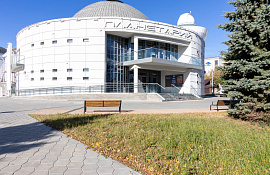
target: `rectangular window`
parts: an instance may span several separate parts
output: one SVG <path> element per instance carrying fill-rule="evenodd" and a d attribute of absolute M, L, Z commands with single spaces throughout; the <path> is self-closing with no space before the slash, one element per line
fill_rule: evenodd
<path fill-rule="evenodd" d="M 89 80 L 89 77 L 83 77 L 83 80 Z"/>
<path fill-rule="evenodd" d="M 40 70 L 40 73 L 44 73 L 44 70 Z"/>
<path fill-rule="evenodd" d="M 89 72 L 89 68 L 83 68 L 83 72 Z"/>
<path fill-rule="evenodd" d="M 73 39 L 67 39 L 67 43 L 72 43 L 73 41 Z"/>
<path fill-rule="evenodd" d="M 218 65 L 218 60 L 215 60 L 215 65 Z"/>
<path fill-rule="evenodd" d="M 83 42 L 89 42 L 89 38 L 85 38 L 84 37 Z"/>
<path fill-rule="evenodd" d="M 57 77 L 52 77 L 52 80 L 56 81 L 57 79 Z"/>
<path fill-rule="evenodd" d="M 44 45 L 44 42 L 40 42 L 40 45 Z"/>
<path fill-rule="evenodd" d="M 34 70 L 31 70 L 32 75 L 34 72 Z"/>
<path fill-rule="evenodd" d="M 52 69 L 52 72 L 57 72 L 57 69 Z"/>
<path fill-rule="evenodd" d="M 34 81 L 34 78 L 31 78 L 31 81 Z"/>
<path fill-rule="evenodd" d="M 52 44 L 57 44 L 57 40 L 53 40 L 55 41 L 52 41 Z"/>
<path fill-rule="evenodd" d="M 40 81 L 44 81 L 44 77 L 40 77 Z"/>
<path fill-rule="evenodd" d="M 31 44 L 31 47 L 34 47 L 34 44 Z"/>
<path fill-rule="evenodd" d="M 72 72 L 73 71 L 70 67 L 68 70 L 67 68 L 67 72 Z"/>
<path fill-rule="evenodd" d="M 72 77 L 67 77 L 67 80 L 70 81 L 72 80 Z"/>

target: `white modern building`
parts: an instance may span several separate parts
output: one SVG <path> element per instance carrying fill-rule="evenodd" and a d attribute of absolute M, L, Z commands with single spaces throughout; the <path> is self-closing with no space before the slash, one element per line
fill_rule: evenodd
<path fill-rule="evenodd" d="M 225 62 L 222 57 L 211 57 L 209 58 L 205 58 L 204 62 L 205 64 L 205 73 L 208 74 L 209 74 L 219 66 L 223 66 Z"/>
<path fill-rule="evenodd" d="M 142 13 L 136 9 L 120 1 L 114 0 L 97 2 L 87 6 L 70 18 L 66 18 L 50 20 L 37 23 L 24 28 L 17 35 L 17 63 L 24 64 L 24 71 L 18 67 L 16 74 L 16 90 L 21 94 L 37 90 L 42 92 L 64 88 L 72 91 L 76 91 L 111 93 L 145 93 L 172 92 L 172 89 L 177 90 L 181 93 L 197 93 L 197 95 L 204 95 L 204 57 L 205 41 L 208 31 L 206 28 L 195 25 L 195 21 L 190 13 L 186 13 L 180 16 L 177 25 L 168 24 L 150 20 Z"/>

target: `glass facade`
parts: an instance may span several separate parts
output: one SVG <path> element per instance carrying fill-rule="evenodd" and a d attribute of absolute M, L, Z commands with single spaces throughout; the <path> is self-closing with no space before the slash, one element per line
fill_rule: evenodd
<path fill-rule="evenodd" d="M 139 49 L 138 55 L 138 59 L 149 58 L 149 57 L 154 58 L 163 59 L 168 60 L 177 61 L 179 57 L 178 50 L 178 46 L 176 45 L 165 43 L 157 42 L 155 41 L 139 40 L 139 46 L 138 51 Z"/>
<path fill-rule="evenodd" d="M 124 66 L 123 65 L 123 61 L 126 61 L 125 56 L 127 56 L 127 52 L 131 52 L 131 39 L 129 38 L 125 38 L 113 35 L 108 34 L 107 37 L 107 57 L 106 62 L 107 60 L 106 77 L 106 82 L 109 83 L 119 84 L 124 83 L 128 83 L 130 82 L 129 77 L 129 68 Z"/>

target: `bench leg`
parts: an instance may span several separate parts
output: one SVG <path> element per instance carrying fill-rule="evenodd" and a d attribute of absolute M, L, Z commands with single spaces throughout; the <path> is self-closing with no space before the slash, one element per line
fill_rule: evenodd
<path fill-rule="evenodd" d="M 218 106 L 217 104 L 217 111 L 219 111 Z"/>
<path fill-rule="evenodd" d="M 211 110 L 211 104 L 210 106 L 210 112 Z"/>
<path fill-rule="evenodd" d="M 86 112 L 86 102 L 84 102 L 84 115 Z"/>
<path fill-rule="evenodd" d="M 121 113 L 121 105 L 119 108 L 119 113 Z"/>

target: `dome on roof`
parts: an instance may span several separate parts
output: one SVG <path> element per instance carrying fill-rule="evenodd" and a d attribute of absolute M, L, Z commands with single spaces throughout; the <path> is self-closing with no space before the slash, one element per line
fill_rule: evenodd
<path fill-rule="evenodd" d="M 189 13 L 186 13 L 182 14 L 179 18 L 177 25 L 180 26 L 188 25 L 195 26 L 195 20 L 193 16 Z"/>
<path fill-rule="evenodd" d="M 89 17 L 119 17 L 136 18 L 140 19 L 149 20 L 143 13 L 131 6 L 123 3 L 123 2 L 116 0 L 108 0 L 106 1 L 102 1 L 91 4 L 87 6 L 78 12 L 73 16 L 74 18 Z"/>

